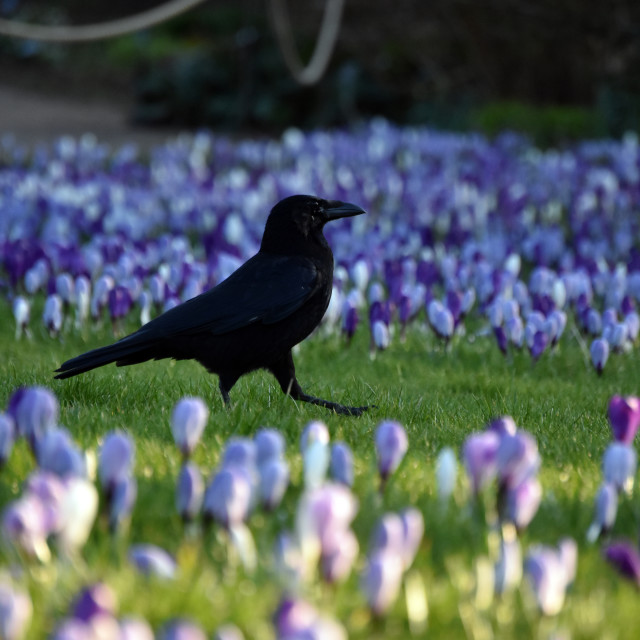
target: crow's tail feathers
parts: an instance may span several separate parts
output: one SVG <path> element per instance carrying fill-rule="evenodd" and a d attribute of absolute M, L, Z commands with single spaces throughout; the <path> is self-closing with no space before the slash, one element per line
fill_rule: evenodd
<path fill-rule="evenodd" d="M 133 334 L 116 343 L 89 351 L 65 362 L 56 370 L 56 379 L 65 379 L 114 362 L 119 366 L 136 364 L 158 357 L 157 350 L 152 348 L 148 340 L 137 338 Z"/>

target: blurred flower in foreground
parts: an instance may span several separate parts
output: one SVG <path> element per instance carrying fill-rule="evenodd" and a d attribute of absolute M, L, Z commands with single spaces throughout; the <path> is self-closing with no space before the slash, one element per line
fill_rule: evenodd
<path fill-rule="evenodd" d="M 335 442 L 331 449 L 331 457 L 330 466 L 333 479 L 349 487 L 353 486 L 354 476 L 354 470 L 353 455 L 351 450 L 347 444 L 343 442 Z"/>
<path fill-rule="evenodd" d="M 174 577 L 177 569 L 176 563 L 172 556 L 165 550 L 155 545 L 149 544 L 138 544 L 130 547 L 128 555 L 129 560 L 135 568 L 145 575 L 149 576 L 153 575 L 161 578 L 170 579 Z"/>
<path fill-rule="evenodd" d="M 312 489 L 321 486 L 325 479 L 330 461 L 330 451 L 329 446 L 330 436 L 326 424 L 320 421 L 311 421 L 305 427 L 301 435 L 300 442 L 300 447 L 302 452 L 303 460 L 304 484 L 306 489 Z"/>
<path fill-rule="evenodd" d="M 625 541 L 619 541 L 607 545 L 604 549 L 604 555 L 606 559 L 620 574 L 634 582 L 638 586 L 640 586 L 640 554 L 634 545 Z"/>
<path fill-rule="evenodd" d="M 13 447 L 16 435 L 16 429 L 14 421 L 10 414 L 0 414 L 0 469 L 4 466 L 9 458 Z"/>
<path fill-rule="evenodd" d="M 28 628 L 30 624 L 33 611 L 31 600 L 28 594 L 20 590 L 15 589 L 9 577 L 5 575 L 0 575 L 0 637 L 4 640 L 20 640 L 25 637 Z"/>
<path fill-rule="evenodd" d="M 375 446 L 378 459 L 378 466 L 383 488 L 389 476 L 396 471 L 408 449 L 408 440 L 406 432 L 404 428 L 400 423 L 392 421 L 382 421 L 375 430 Z"/>
<path fill-rule="evenodd" d="M 174 619 L 165 624 L 158 632 L 158 640 L 207 640 L 207 635 L 201 627 L 193 621 L 185 619 Z"/>
<path fill-rule="evenodd" d="M 347 640 L 347 634 L 345 630 L 337 621 L 321 615 L 309 604 L 303 600 L 285 597 L 281 601 L 273 616 L 277 640 L 283 640 L 297 638 L 305 638 L 321 640 Z"/>
<path fill-rule="evenodd" d="M 596 496 L 595 503 L 595 511 L 594 520 L 587 532 L 587 540 L 594 543 L 600 535 L 606 535 L 612 527 L 616 519 L 618 504 L 618 492 L 616 488 L 613 484 L 605 482 L 601 486 Z"/>
<path fill-rule="evenodd" d="M 458 462 L 454 451 L 449 447 L 444 447 L 438 455 L 436 462 L 436 482 L 439 498 L 442 500 L 446 500 L 452 495 L 455 488 L 457 473 Z"/>
<path fill-rule="evenodd" d="M 185 397 L 176 404 L 173 411 L 171 424 L 172 432 L 175 442 L 185 458 L 191 455 L 201 437 L 207 423 L 209 415 L 209 410 L 203 401 L 197 397 Z"/>
<path fill-rule="evenodd" d="M 567 588 L 574 580 L 576 571 L 577 549 L 574 541 L 570 539 L 564 539 L 557 549 L 545 546 L 537 545 L 530 548 L 525 559 L 524 570 L 540 610 L 545 615 L 556 615 L 563 607 Z"/>
<path fill-rule="evenodd" d="M 244 468 L 237 466 L 224 467 L 215 474 L 205 491 L 203 507 L 205 522 L 215 521 L 219 524 L 228 529 L 242 523 L 248 517 L 251 504 L 251 483 L 248 473 Z"/>
<path fill-rule="evenodd" d="M 213 640 L 244 640 L 244 636 L 241 631 L 238 627 L 232 624 L 225 624 L 217 628 L 213 636 Z"/>
<path fill-rule="evenodd" d="M 628 397 L 624 398 L 618 395 L 614 395 L 611 399 L 608 406 L 608 415 L 614 439 L 619 442 L 626 444 L 631 444 L 634 439 L 640 425 L 640 399 L 636 397 Z"/>
<path fill-rule="evenodd" d="M 19 435 L 26 438 L 35 454 L 36 448 L 36 443 L 47 430 L 57 425 L 59 413 L 59 405 L 56 397 L 50 390 L 44 387 L 32 387 L 20 388 L 13 392 L 9 400 L 7 412 L 13 417 Z"/>
<path fill-rule="evenodd" d="M 176 492 L 176 507 L 180 516 L 185 522 L 189 522 L 195 519 L 200 512 L 202 506 L 204 495 L 204 481 L 198 467 L 193 462 L 186 462 L 181 468 L 177 483 Z"/>
<path fill-rule="evenodd" d="M 633 447 L 619 442 L 613 442 L 606 449 L 602 459 L 603 476 L 605 481 L 614 485 L 618 491 L 623 491 L 630 493 L 633 487 L 634 479 L 637 467 L 637 453 Z"/>

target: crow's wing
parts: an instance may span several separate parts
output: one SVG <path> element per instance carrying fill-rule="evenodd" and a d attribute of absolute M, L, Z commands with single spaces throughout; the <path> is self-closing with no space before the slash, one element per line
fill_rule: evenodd
<path fill-rule="evenodd" d="M 224 334 L 256 322 L 271 324 L 286 318 L 302 306 L 322 285 L 319 271 L 314 262 L 301 256 L 280 256 L 258 253 L 222 282 L 208 291 L 168 311 L 141 328 L 136 334 L 157 337 L 167 337 L 205 332 L 217 335 Z"/>

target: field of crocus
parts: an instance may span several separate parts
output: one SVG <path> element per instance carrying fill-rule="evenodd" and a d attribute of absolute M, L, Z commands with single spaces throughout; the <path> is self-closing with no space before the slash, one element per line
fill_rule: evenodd
<path fill-rule="evenodd" d="M 234 140 L 205 133 L 186 135 L 142 155 L 134 146 L 112 148 L 89 136 L 29 150 L 10 137 L 0 140 L 0 490 L 0 637 L 76 639 L 237 638 L 631 638 L 636 636 L 640 561 L 635 436 L 640 423 L 638 336 L 640 325 L 640 143 L 635 135 L 542 151 L 516 135 L 486 138 L 395 126 L 379 119 L 349 131 L 287 132 L 279 140 Z M 220 282 L 257 250 L 268 211 L 279 199 L 299 192 L 362 205 L 369 214 L 326 227 L 336 261 L 332 302 L 323 323 L 296 353 L 298 378 L 308 392 L 348 405 L 376 405 L 357 419 L 285 398 L 272 378 L 260 371 L 240 379 L 225 409 L 214 378 L 195 363 L 159 361 L 128 368 L 106 367 L 66 381 L 52 379 L 63 360 L 121 337 L 156 315 Z"/>

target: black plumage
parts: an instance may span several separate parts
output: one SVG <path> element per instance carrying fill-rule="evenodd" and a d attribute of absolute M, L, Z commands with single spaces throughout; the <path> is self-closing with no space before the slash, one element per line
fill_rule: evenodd
<path fill-rule="evenodd" d="M 368 407 L 349 407 L 305 394 L 297 381 L 291 350 L 318 326 L 326 310 L 331 296 L 333 276 L 333 254 L 323 234 L 323 225 L 333 220 L 365 213 L 360 207 L 339 201 L 329 201 L 310 196 L 292 196 L 281 201 L 272 209 L 266 224 L 259 252 L 217 286 L 155 318 L 135 332 L 111 345 L 96 349 L 64 362 L 56 372 L 56 378 L 64 379 L 113 362 L 118 366 L 131 365 L 154 359 L 194 359 L 219 377 L 219 386 L 225 403 L 229 403 L 229 392 L 240 376 L 260 368 L 270 371 L 276 378 L 283 391 L 295 399 L 316 404 L 346 415 L 360 415 Z"/>

